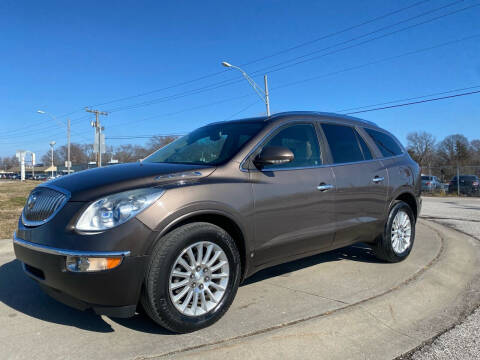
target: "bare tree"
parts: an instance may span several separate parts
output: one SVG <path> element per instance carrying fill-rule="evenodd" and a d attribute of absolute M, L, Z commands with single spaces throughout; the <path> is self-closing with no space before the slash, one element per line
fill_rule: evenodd
<path fill-rule="evenodd" d="M 167 145 L 172 142 L 178 138 L 178 136 L 154 136 L 154 137 L 150 139 L 147 145 L 147 149 L 149 153 L 151 153 Z"/>
<path fill-rule="evenodd" d="M 126 145 L 121 145 L 116 147 L 114 156 L 120 163 L 133 162 L 137 161 L 145 157 L 150 153 L 144 147 L 137 145 L 128 144 Z"/>
<path fill-rule="evenodd" d="M 471 159 L 472 165 L 480 165 L 480 139 L 475 139 L 470 142 L 471 152 Z"/>
<path fill-rule="evenodd" d="M 438 155 L 441 161 L 445 164 L 453 166 L 458 165 L 456 164 L 462 165 L 466 163 L 470 158 L 471 152 L 470 145 L 468 139 L 464 136 L 460 134 L 455 134 L 446 137 L 438 146 Z"/>
<path fill-rule="evenodd" d="M 435 152 L 435 145 L 436 141 L 433 135 L 429 133 L 425 132 L 412 132 L 407 135 L 407 149 L 409 153 L 414 160 L 421 165 L 431 166 L 434 158 Z"/>

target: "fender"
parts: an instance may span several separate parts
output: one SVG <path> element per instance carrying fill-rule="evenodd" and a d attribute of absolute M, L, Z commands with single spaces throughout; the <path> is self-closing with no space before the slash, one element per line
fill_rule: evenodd
<path fill-rule="evenodd" d="M 254 245 L 253 236 L 254 230 L 252 225 L 246 224 L 234 210 L 225 204 L 213 201 L 206 201 L 192 204 L 178 209 L 170 214 L 160 222 L 157 225 L 153 230 L 158 234 L 155 239 L 148 248 L 147 253 L 151 253 L 155 245 L 160 239 L 177 226 L 193 218 L 208 215 L 216 215 L 227 219 L 237 227 L 243 240 L 243 251 L 239 248 L 240 254 L 244 261 L 243 275 L 247 274 L 251 267 L 251 263 L 249 254 L 254 250 Z"/>

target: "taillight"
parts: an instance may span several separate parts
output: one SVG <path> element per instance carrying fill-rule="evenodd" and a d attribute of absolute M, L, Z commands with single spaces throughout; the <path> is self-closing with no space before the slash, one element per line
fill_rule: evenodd
<path fill-rule="evenodd" d="M 429 184 L 430 186 L 430 182 L 426 182 L 427 187 Z"/>

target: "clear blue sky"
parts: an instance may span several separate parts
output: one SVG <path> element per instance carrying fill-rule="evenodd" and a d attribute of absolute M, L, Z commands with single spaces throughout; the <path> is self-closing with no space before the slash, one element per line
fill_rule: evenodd
<path fill-rule="evenodd" d="M 35 114 L 39 108 L 58 116 L 72 112 L 72 142 L 91 142 L 94 137 L 89 118 L 81 108 L 167 87 L 209 74 L 221 73 L 203 80 L 130 99 L 97 106 L 105 111 L 162 98 L 150 105 L 116 111 L 102 119 L 107 138 L 116 136 L 184 133 L 206 123 L 225 119 L 244 109 L 236 118 L 263 114 L 264 107 L 246 81 L 187 96 L 176 95 L 227 80 L 240 78 L 240 73 L 220 67 L 221 60 L 241 65 L 349 27 L 418 2 L 420 0 L 318 1 L 295 1 L 265 0 L 236 2 L 214 1 L 29 1 L 3 0 L 0 4 L 0 156 L 13 155 L 17 149 L 29 149 L 42 155 L 49 149 L 48 142 L 53 139 L 59 144 L 65 144 L 65 131 L 44 115 Z M 334 112 L 343 109 L 480 85 L 480 37 L 416 54 L 349 71 L 343 70 L 377 60 L 480 34 L 480 5 L 408 30 L 269 74 L 272 111 L 313 110 Z M 407 132 L 424 130 L 432 133 L 440 140 L 451 133 L 464 133 L 470 140 L 480 137 L 480 94 L 447 100 L 357 115 L 377 123 L 396 134 L 404 143 Z M 331 51 L 469 6 L 479 4 L 479 0 L 467 0 L 344 45 L 332 47 L 339 43 L 451 3 L 455 0 L 432 0 L 383 19 L 246 66 L 245 70 L 250 73 L 332 45 Z M 131 142 L 142 143 L 145 139 L 123 140 L 108 140 L 108 146 Z M 285 84 L 316 76 L 317 79 L 282 88 Z M 336 75 L 320 77 L 336 71 L 343 71 Z M 254 79 L 262 83 L 262 75 Z"/>

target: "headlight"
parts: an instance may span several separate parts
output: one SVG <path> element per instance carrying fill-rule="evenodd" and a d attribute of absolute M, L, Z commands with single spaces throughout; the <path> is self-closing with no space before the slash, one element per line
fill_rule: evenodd
<path fill-rule="evenodd" d="M 143 188 L 109 195 L 94 202 L 83 212 L 76 224 L 76 229 L 82 231 L 99 231 L 109 229 L 124 223 L 145 209 L 162 196 L 164 192 L 164 189 L 154 188 Z"/>

